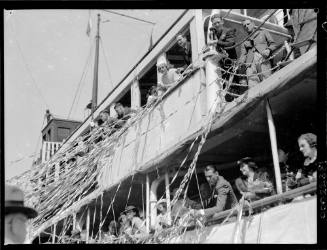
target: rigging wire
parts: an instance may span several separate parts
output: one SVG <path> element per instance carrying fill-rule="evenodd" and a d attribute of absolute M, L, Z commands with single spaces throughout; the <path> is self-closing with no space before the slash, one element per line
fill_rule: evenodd
<path fill-rule="evenodd" d="M 102 50 L 106 65 L 106 67 L 109 79 L 110 82 L 109 82 L 111 86 L 111 88 L 113 88 L 113 84 L 112 77 L 111 75 L 109 66 L 108 61 L 106 56 L 105 51 L 102 40 L 101 36 L 100 38 L 100 43 Z"/>
<path fill-rule="evenodd" d="M 47 103 L 45 98 L 40 89 L 36 83 L 36 81 L 28 64 L 25 58 L 22 50 L 18 40 L 16 36 L 16 33 L 12 22 L 8 22 L 11 24 L 9 26 L 11 27 L 13 34 L 13 36 L 19 51 L 21 56 L 23 60 L 23 62 L 28 72 L 29 73 L 32 80 L 32 82 L 41 98 L 44 102 L 45 105 L 47 109 L 49 109 L 49 105 Z"/>
<path fill-rule="evenodd" d="M 102 9 L 103 11 L 114 14 L 129 18 L 139 21 L 149 24 L 155 25 L 156 23 L 142 19 L 134 17 L 124 14 L 109 10 L 103 9 Z"/>
<path fill-rule="evenodd" d="M 70 110 L 68 114 L 67 119 L 69 119 L 75 102 L 77 95 L 82 91 L 79 91 L 84 78 L 86 76 L 87 68 L 90 62 L 90 58 L 93 50 L 93 43 L 90 48 L 89 54 L 86 61 L 83 71 L 82 75 L 78 84 L 72 104 L 70 108 Z"/>
<path fill-rule="evenodd" d="M 249 34 L 240 42 L 232 46 L 224 48 L 226 49 L 224 50 L 229 50 L 237 47 L 241 45 L 248 39 L 257 31 L 270 19 L 270 17 L 274 15 L 278 10 L 277 8 L 275 11 L 274 11 L 264 19 L 260 25 L 255 29 L 254 30 L 254 31 Z"/>

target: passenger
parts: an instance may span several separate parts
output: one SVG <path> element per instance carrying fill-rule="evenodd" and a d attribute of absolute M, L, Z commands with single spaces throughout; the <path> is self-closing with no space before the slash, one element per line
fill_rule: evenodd
<path fill-rule="evenodd" d="M 127 207 L 124 212 L 126 213 L 127 219 L 131 222 L 132 234 L 133 235 L 139 238 L 142 238 L 147 236 L 146 228 L 145 225 L 145 221 L 142 221 L 140 217 L 139 218 L 139 213 L 138 209 L 134 206 L 131 205 Z"/>
<path fill-rule="evenodd" d="M 112 126 L 113 124 L 116 120 L 115 118 L 111 117 L 110 116 L 110 111 L 106 109 L 105 109 L 100 112 L 98 122 L 97 120 L 98 126 Z"/>
<path fill-rule="evenodd" d="M 229 80 L 231 75 L 225 71 L 231 71 L 235 61 L 237 60 L 237 56 L 236 49 L 234 48 L 227 49 L 235 44 L 236 34 L 236 29 L 229 28 L 224 26 L 224 21 L 220 14 L 213 14 L 210 19 L 212 23 L 212 27 L 210 29 L 208 45 L 215 45 L 216 51 L 223 57 L 219 62 L 219 66 L 225 70 L 221 73 L 220 77 L 221 77 L 227 81 Z M 229 92 L 236 93 L 240 87 L 233 86 L 233 85 L 229 87 Z M 227 92 L 225 99 L 229 102 L 235 98 Z M 227 84 L 228 83 L 224 82 L 224 89 Z M 237 79 L 233 79 L 233 83 Z"/>
<path fill-rule="evenodd" d="M 235 184 L 239 192 L 247 199 L 253 201 L 258 200 L 271 195 L 274 193 L 273 184 L 269 178 L 269 174 L 265 171 L 258 171 L 258 166 L 251 157 L 245 157 L 238 161 L 237 160 L 237 164 L 240 168 L 241 173 L 242 172 L 243 176 L 236 179 Z"/>
<path fill-rule="evenodd" d="M 159 200 L 156 206 L 159 211 L 159 215 L 157 215 L 156 219 L 155 228 L 156 232 L 157 230 L 161 230 L 170 226 L 171 224 L 169 216 L 167 212 L 167 204 L 166 199 Z"/>
<path fill-rule="evenodd" d="M 32 208 L 24 206 L 24 195 L 23 191 L 19 188 L 15 186 L 5 184 L 5 194 L 4 201 L 5 199 L 4 211 L 5 215 L 4 216 L 4 245 L 13 244 L 24 244 L 27 233 L 26 222 L 27 224 L 28 219 L 34 218 L 38 215 L 37 211 Z"/>
<path fill-rule="evenodd" d="M 276 45 L 274 41 L 269 32 L 265 30 L 259 29 L 248 39 L 242 44 L 241 49 L 241 54 L 239 59 L 239 63 L 242 64 L 246 63 L 247 68 L 246 71 L 246 76 L 247 74 L 249 88 L 254 86 L 263 80 L 268 78 L 272 74 L 271 69 L 271 64 L 270 60 L 267 60 L 271 55 L 274 50 L 276 49 Z M 255 25 L 253 21 L 247 19 L 243 21 L 243 26 L 246 32 L 250 35 L 255 29 Z"/>
<path fill-rule="evenodd" d="M 208 183 L 206 182 L 207 183 L 202 183 L 200 186 L 200 199 L 201 197 L 200 203 L 202 199 L 203 205 L 204 207 L 202 208 L 208 208 L 208 204 L 209 205 L 211 201 L 210 198 L 211 198 L 210 187 Z"/>
<path fill-rule="evenodd" d="M 182 67 L 178 68 L 177 69 L 177 73 L 183 73 L 187 67 L 191 64 L 192 60 L 192 52 L 191 43 L 188 41 L 187 40 L 186 36 L 180 33 L 180 34 L 177 35 L 176 40 L 181 52 L 182 56 L 183 56 L 184 64 Z"/>
<path fill-rule="evenodd" d="M 316 159 L 317 157 L 317 137 L 315 134 L 311 133 L 305 133 L 307 134 L 302 134 L 298 139 L 299 150 L 301 151 L 305 159 L 303 165 L 298 171 L 295 178 L 297 183 L 298 187 L 317 181 L 317 169 L 318 167 Z"/>
<path fill-rule="evenodd" d="M 210 29 L 208 44 L 209 45 L 216 45 L 216 48 L 217 52 L 225 53 L 226 51 L 228 58 L 236 60 L 237 58 L 236 48 L 227 49 L 226 48 L 230 47 L 234 45 L 235 45 L 236 34 L 236 29 L 229 28 L 224 26 L 224 21 L 220 14 L 214 14 L 210 19 L 212 23 L 212 27 Z"/>
<path fill-rule="evenodd" d="M 149 90 L 146 97 L 147 99 L 147 105 L 148 105 L 156 100 L 158 96 L 157 88 L 156 86 L 152 86 Z"/>
<path fill-rule="evenodd" d="M 132 115 L 132 114 L 136 112 L 136 110 L 132 109 L 133 108 L 123 106 L 122 104 L 118 102 L 114 106 L 114 108 L 117 113 L 117 118 L 120 119 L 125 119 L 125 120 L 129 119 Z"/>
<path fill-rule="evenodd" d="M 116 221 L 114 220 L 112 220 L 109 225 L 108 228 L 108 233 L 113 236 L 117 236 L 118 234 L 118 225 Z"/>
<path fill-rule="evenodd" d="M 157 63 L 157 68 L 159 73 L 158 78 L 158 95 L 160 95 L 167 91 L 169 87 L 173 86 L 173 85 L 181 76 L 182 75 L 178 73 L 176 69 L 171 67 L 171 66 L 166 58 L 165 54 L 163 54 L 158 58 Z"/>
<path fill-rule="evenodd" d="M 117 114 L 117 119 L 118 117 L 119 121 L 116 121 L 115 128 L 118 129 L 122 127 L 126 122 L 127 120 L 133 116 L 136 112 L 137 111 L 129 107 L 125 107 L 120 103 L 119 102 L 114 105 L 114 108 Z"/>
<path fill-rule="evenodd" d="M 128 220 L 127 216 L 123 211 L 122 214 L 121 212 L 118 220 L 119 222 L 119 236 L 122 236 L 126 234 L 129 235 L 132 233 L 131 221 Z"/>
<path fill-rule="evenodd" d="M 206 216 L 204 217 L 209 217 L 213 215 L 222 211 L 227 210 L 237 205 L 237 199 L 232 188 L 231 184 L 220 175 L 217 169 L 217 166 L 213 165 L 207 165 L 204 171 L 206 179 L 212 191 L 210 201 L 211 201 L 206 209 L 201 209 L 196 212 L 196 214 L 200 214 Z"/>

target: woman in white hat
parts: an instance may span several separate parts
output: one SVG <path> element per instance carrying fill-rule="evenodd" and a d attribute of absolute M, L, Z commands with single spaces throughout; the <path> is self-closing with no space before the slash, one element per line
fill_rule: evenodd
<path fill-rule="evenodd" d="M 171 68 L 171 66 L 166 57 L 165 53 L 164 53 L 159 56 L 157 61 L 158 79 L 158 95 L 160 95 L 163 93 L 177 81 L 181 76 L 181 74 L 177 73 L 177 69 L 173 68 Z"/>

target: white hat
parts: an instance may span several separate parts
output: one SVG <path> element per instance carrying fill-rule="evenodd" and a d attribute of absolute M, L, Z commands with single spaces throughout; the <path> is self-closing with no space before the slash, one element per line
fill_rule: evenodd
<path fill-rule="evenodd" d="M 158 57 L 157 61 L 156 66 L 163 65 L 161 64 L 166 64 L 167 66 L 167 60 L 166 55 L 167 54 L 163 53 Z"/>

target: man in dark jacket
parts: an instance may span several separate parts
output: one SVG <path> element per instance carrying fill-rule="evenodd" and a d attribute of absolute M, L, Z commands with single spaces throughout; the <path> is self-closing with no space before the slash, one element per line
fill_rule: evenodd
<path fill-rule="evenodd" d="M 184 64 L 182 67 L 178 68 L 177 67 L 178 73 L 183 73 L 184 70 L 191 64 L 192 60 L 192 51 L 191 44 L 184 35 L 180 33 L 176 36 L 176 40 L 178 45 L 180 49 L 180 53 L 182 54 L 183 58 Z"/>
<path fill-rule="evenodd" d="M 243 64 L 245 63 L 247 67 L 246 74 L 248 78 L 248 82 L 249 88 L 253 87 L 258 83 L 267 78 L 272 74 L 271 69 L 271 65 L 270 60 L 267 60 L 271 55 L 276 48 L 276 44 L 268 31 L 266 30 L 259 29 L 246 40 L 241 46 L 241 54 L 239 59 L 239 63 Z M 246 19 L 248 20 L 243 21 L 243 26 L 246 32 L 250 35 L 255 29 L 255 25 L 252 20 Z"/>
<path fill-rule="evenodd" d="M 203 215 L 206 217 L 213 215 L 222 211 L 227 210 L 238 204 L 237 199 L 230 183 L 226 180 L 225 180 L 223 176 L 219 175 L 218 171 L 216 166 L 212 165 L 208 165 L 205 169 L 204 173 L 208 183 L 209 183 L 211 190 L 211 194 L 210 203 L 208 204 L 208 208 L 199 210 L 195 213 Z"/>
<path fill-rule="evenodd" d="M 212 26 L 210 29 L 208 44 L 209 45 L 216 45 L 216 48 L 217 52 L 221 52 L 222 53 L 227 52 L 229 58 L 233 59 L 237 59 L 237 56 L 235 48 L 227 49 L 227 48 L 232 46 L 235 45 L 235 37 L 236 29 L 229 28 L 224 26 L 224 21 L 219 14 L 216 14 L 211 17 Z"/>

